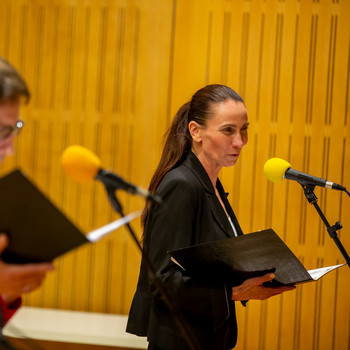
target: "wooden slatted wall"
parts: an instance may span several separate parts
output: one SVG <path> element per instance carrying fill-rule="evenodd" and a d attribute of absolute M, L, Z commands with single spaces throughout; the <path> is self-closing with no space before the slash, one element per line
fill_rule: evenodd
<path fill-rule="evenodd" d="M 262 169 L 266 160 L 275 156 L 288 160 L 294 168 L 350 187 L 350 122 L 349 118 L 350 76 L 350 2 L 346 0 L 60 0 L 0 0 L 0 55 L 10 60 L 23 74 L 30 85 L 33 97 L 30 104 L 21 111 L 27 125 L 17 144 L 18 153 L 0 166 L 1 175 L 19 166 L 85 233 L 118 217 L 109 206 L 102 184 L 78 184 L 64 176 L 60 166 L 60 157 L 64 149 L 71 144 L 80 144 L 94 151 L 100 158 L 103 166 L 146 188 L 159 158 L 162 137 L 176 110 L 199 88 L 209 83 L 225 83 L 236 89 L 245 98 L 251 123 L 249 141 L 235 169 L 225 169 L 221 176 L 245 232 L 271 227 L 281 236 L 308 269 L 331 265 L 344 261 L 312 206 L 307 203 L 301 188 L 297 183 L 285 181 L 277 185 L 265 180 Z M 264 302 L 251 301 L 246 308 L 238 307 L 239 329 L 238 349 L 292 349 L 349 349 L 350 319 L 349 295 L 350 281 L 349 269 L 345 267 L 326 276 L 320 282 L 299 286 L 296 291 Z M 102 241 L 70 253 L 56 261 L 56 271 L 49 276 L 43 288 L 25 298 L 25 305 L 113 313 L 127 313 L 137 281 L 140 255 L 125 230 L 121 229 Z M 341 221 L 345 227 L 339 235 L 343 244 L 350 251 L 350 198 L 343 193 L 317 188 L 315 192 L 330 224 Z M 127 213 L 142 208 L 143 200 L 120 193 L 118 197 Z M 133 227 L 141 235 L 140 223 L 135 220 Z"/>

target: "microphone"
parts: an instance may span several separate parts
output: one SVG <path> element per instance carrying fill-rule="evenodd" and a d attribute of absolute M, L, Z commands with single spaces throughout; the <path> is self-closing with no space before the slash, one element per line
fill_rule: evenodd
<path fill-rule="evenodd" d="M 315 176 L 309 175 L 305 173 L 295 170 L 291 168 L 291 164 L 284 160 L 279 158 L 272 158 L 267 160 L 264 166 L 264 173 L 267 178 L 271 181 L 276 183 L 280 183 L 284 178 L 287 179 L 296 181 L 302 185 L 308 185 L 324 187 L 328 188 L 342 191 L 346 191 L 346 188 L 340 185 Z"/>
<path fill-rule="evenodd" d="M 114 188 L 115 190 L 120 189 L 124 190 L 130 193 L 144 197 L 157 203 L 161 203 L 161 198 L 158 196 L 153 194 L 147 190 L 130 183 L 125 180 L 116 174 L 100 167 L 100 159 L 91 151 L 79 145 L 71 145 L 63 153 L 61 159 L 62 168 L 67 175 L 78 182 L 87 183 L 94 179 L 101 181 L 105 186 Z"/>

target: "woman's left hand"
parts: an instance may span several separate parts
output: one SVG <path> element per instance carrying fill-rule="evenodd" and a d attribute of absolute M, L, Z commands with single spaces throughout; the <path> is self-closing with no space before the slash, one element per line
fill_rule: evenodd
<path fill-rule="evenodd" d="M 263 276 L 249 279 L 246 280 L 240 285 L 232 288 L 232 300 L 237 301 L 242 301 L 254 299 L 257 300 L 264 300 L 276 295 L 280 294 L 284 292 L 293 290 L 297 287 L 293 286 L 267 287 L 263 286 L 263 283 L 273 280 L 275 276 L 272 272 Z"/>

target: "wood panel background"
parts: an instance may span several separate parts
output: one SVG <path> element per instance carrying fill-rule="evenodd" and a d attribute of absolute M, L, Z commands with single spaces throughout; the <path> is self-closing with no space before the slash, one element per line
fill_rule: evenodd
<path fill-rule="evenodd" d="M 80 144 L 94 151 L 100 158 L 103 166 L 146 188 L 160 156 L 162 137 L 177 109 L 199 88 L 209 83 L 225 83 L 238 91 L 245 98 L 251 123 L 249 141 L 237 165 L 222 172 L 221 177 L 245 232 L 273 227 L 308 269 L 340 263 L 344 260 L 325 230 L 315 210 L 307 202 L 299 185 L 291 181 L 273 185 L 265 179 L 262 168 L 266 160 L 275 156 L 288 160 L 294 168 L 350 187 L 350 121 L 349 117 L 350 79 L 350 2 L 346 0 L 32 0 L 0 0 L 0 55 L 10 60 L 25 77 L 31 88 L 33 99 L 21 112 L 27 125 L 17 144 L 18 153 L 0 166 L 1 175 L 19 166 L 85 233 L 118 217 L 109 206 L 102 184 L 78 184 L 64 175 L 60 166 L 60 157 L 64 149 L 71 144 Z M 237 349 L 303 349 L 350 349 L 350 277 L 348 268 L 344 267 L 315 283 L 299 286 L 296 291 L 264 302 L 250 301 L 246 309 L 238 306 L 239 338 Z M 70 253 L 56 261 L 56 271 L 48 277 L 43 288 L 24 299 L 25 305 L 113 313 L 127 313 L 135 290 L 141 256 L 125 230 L 121 229 L 102 241 Z M 343 193 L 317 188 L 315 192 L 330 224 L 340 220 L 344 226 L 339 235 L 344 246 L 350 251 L 350 198 Z M 144 207 L 142 199 L 119 193 L 118 197 L 127 213 Z M 141 235 L 140 224 L 136 219 L 132 226 Z"/>

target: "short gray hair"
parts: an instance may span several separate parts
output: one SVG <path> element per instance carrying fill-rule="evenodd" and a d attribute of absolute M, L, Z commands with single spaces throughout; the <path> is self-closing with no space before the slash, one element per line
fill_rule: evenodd
<path fill-rule="evenodd" d="M 25 97 L 27 103 L 30 98 L 30 93 L 26 83 L 22 77 L 10 63 L 0 56 L 0 103 L 4 101 L 12 100 L 22 96 Z"/>

